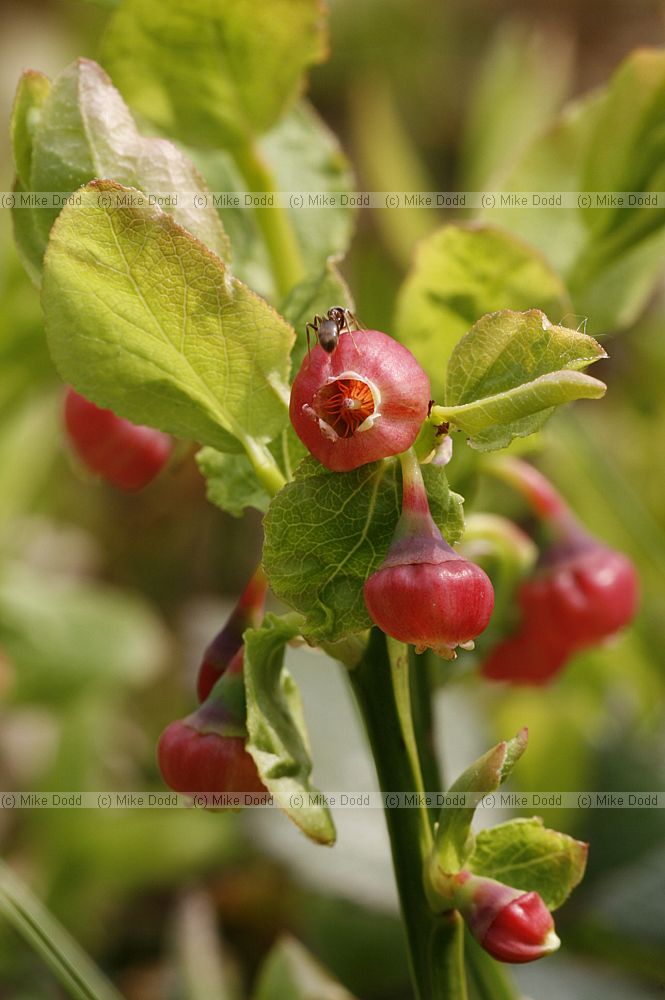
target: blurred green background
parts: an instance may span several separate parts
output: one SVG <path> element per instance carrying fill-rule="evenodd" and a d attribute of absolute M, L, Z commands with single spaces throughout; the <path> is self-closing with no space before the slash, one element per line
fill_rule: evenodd
<path fill-rule="evenodd" d="M 46 352 L 37 294 L 16 259 L 8 211 L 1 212 L 0 226 L 0 790 L 162 789 L 153 750 L 164 724 L 191 711 L 197 659 L 256 563 L 260 550 L 260 516 L 231 519 L 207 503 L 202 480 L 188 452 L 144 494 L 126 497 L 86 477 L 63 444 L 59 413 L 61 387 Z M 247 982 L 278 935 L 292 932 L 362 1000 L 399 1000 L 410 995 L 381 814 L 339 813 L 339 844 L 330 852 L 310 845 L 275 811 L 242 816 L 179 811 L 7 811 L 0 813 L 1 851 L 131 1000 L 187 996 L 187 975 L 211 940 L 221 962 Z M 392 0 L 333 0 L 331 60 L 311 74 L 310 97 L 340 139 L 357 172 L 359 189 L 479 190 L 521 150 L 569 97 L 602 83 L 634 46 L 664 43 L 664 4 L 650 0 L 535 2 Z M 665 290 L 663 283 L 634 327 L 605 342 L 611 357 L 602 374 L 610 389 L 602 403 L 576 404 L 555 417 L 538 443 L 538 460 L 594 533 L 630 554 L 639 567 L 643 591 L 640 619 L 614 646 L 578 657 L 547 692 L 492 690 L 465 671 L 437 699 L 437 730 L 446 772 L 451 778 L 492 741 L 528 724 L 531 742 L 512 785 L 527 790 L 658 790 L 665 785 L 665 491 L 661 464 L 665 429 Z M 665 813 L 656 810 L 564 811 L 544 813 L 545 822 L 591 842 L 588 876 L 558 918 L 563 953 L 516 973 L 525 994 L 543 1000 L 568 994 L 585 1000 L 660 997 L 665 989 Z M 101 5 L 61 2 L 1 4 L 0 119 L 6 124 L 18 75 L 29 66 L 53 75 L 79 54 L 95 57 L 107 12 Z M 343 680 L 331 660 L 295 651 L 290 664 L 303 688 L 319 787 L 374 788 L 370 764 Z M 365 323 L 389 329 L 396 294 L 416 242 L 447 218 L 432 210 L 363 213 L 344 271 Z M 0 921 L 0 997 L 21 1000 L 61 996 L 59 989 L 25 943 Z M 470 510 L 493 508 L 513 513 L 509 495 L 467 473 L 462 448 L 450 471 Z M 13 170 L 6 125 L 0 129 L 0 189 L 11 189 Z"/>

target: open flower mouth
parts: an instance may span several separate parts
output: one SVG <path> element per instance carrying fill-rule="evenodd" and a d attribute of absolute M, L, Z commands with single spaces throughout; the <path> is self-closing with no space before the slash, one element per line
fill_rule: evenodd
<path fill-rule="evenodd" d="M 369 429 L 379 415 L 377 408 L 381 397 L 378 391 L 371 383 L 352 372 L 346 372 L 324 384 L 317 392 L 312 401 L 312 408 L 317 416 L 337 438 L 350 438 L 357 432 Z"/>
<path fill-rule="evenodd" d="M 305 358 L 293 383 L 289 406 L 290 417 L 297 435 L 312 455 L 331 471 L 343 472 L 401 453 L 413 444 L 427 415 L 430 386 L 426 374 L 409 351 L 388 335 L 376 330 L 363 330 L 355 339 L 347 334 L 341 336 L 334 352 L 312 351 L 309 359 Z"/>

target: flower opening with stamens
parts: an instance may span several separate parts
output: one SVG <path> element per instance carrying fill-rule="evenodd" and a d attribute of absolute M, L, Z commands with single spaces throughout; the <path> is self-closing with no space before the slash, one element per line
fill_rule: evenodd
<path fill-rule="evenodd" d="M 316 393 L 311 407 L 318 417 L 340 438 L 351 438 L 355 432 L 368 429 L 379 415 L 378 406 L 380 395 L 377 388 L 356 373 L 350 372 L 331 379 Z"/>
<path fill-rule="evenodd" d="M 314 457 L 332 471 L 348 471 L 370 462 L 401 453 L 412 445 L 427 415 L 430 391 L 429 379 L 410 351 L 386 334 L 376 330 L 363 330 L 352 333 L 341 333 L 336 350 L 329 354 L 317 343 L 303 362 L 292 387 L 290 414 L 295 431 Z"/>

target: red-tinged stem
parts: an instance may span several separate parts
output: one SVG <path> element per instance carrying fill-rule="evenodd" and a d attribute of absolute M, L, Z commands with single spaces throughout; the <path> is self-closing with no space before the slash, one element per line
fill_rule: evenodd
<path fill-rule="evenodd" d="M 263 617 L 266 595 L 268 587 L 268 581 L 262 566 L 259 564 L 242 593 L 236 605 L 236 611 L 245 613 L 248 620 L 254 628 L 259 626 Z"/>
<path fill-rule="evenodd" d="M 433 539 L 446 544 L 430 513 L 428 498 L 420 465 L 414 449 L 410 448 L 399 456 L 402 470 L 402 512 L 395 531 L 393 541 L 397 542 L 410 536 Z"/>
<path fill-rule="evenodd" d="M 413 448 L 399 455 L 402 468 L 403 485 L 402 510 L 404 514 L 419 516 L 430 516 L 428 500 L 420 465 Z"/>
<path fill-rule="evenodd" d="M 242 635 L 247 628 L 260 626 L 265 608 L 265 599 L 268 587 L 268 580 L 260 564 L 251 577 L 224 626 L 206 649 L 204 658 L 213 667 L 221 671 L 226 669 L 232 658 L 242 648 Z"/>
<path fill-rule="evenodd" d="M 520 493 L 540 518 L 546 521 L 560 521 L 571 517 L 568 505 L 547 478 L 534 467 L 520 459 L 512 456 L 504 456 L 486 461 L 486 470 L 510 485 Z"/>

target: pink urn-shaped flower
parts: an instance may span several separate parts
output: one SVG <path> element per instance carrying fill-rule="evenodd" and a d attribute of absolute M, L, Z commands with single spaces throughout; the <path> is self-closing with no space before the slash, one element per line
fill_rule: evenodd
<path fill-rule="evenodd" d="M 492 613 L 494 598 L 491 582 L 483 570 L 454 551 L 444 538 L 432 519 L 420 468 L 413 452 L 403 456 L 403 506 L 393 542 L 381 567 L 369 577 L 364 586 L 365 603 L 372 619 L 385 633 L 400 641 L 414 645 L 419 652 L 429 647 L 448 660 L 455 656 L 455 647 L 468 645 L 487 627 Z"/>
<path fill-rule="evenodd" d="M 536 470 L 515 458 L 505 463 L 512 481 L 529 501 L 552 537 L 552 543 L 542 551 L 533 574 L 520 585 L 517 596 L 520 618 L 517 630 L 494 648 L 482 668 L 484 675 L 493 679 L 534 684 L 545 683 L 555 675 L 575 652 L 594 646 L 612 637 L 635 617 L 638 598 L 638 581 L 635 568 L 628 557 L 604 545 L 584 530 L 551 484 Z"/>
<path fill-rule="evenodd" d="M 70 388 L 66 392 L 64 407 L 64 419 L 68 437 L 76 453 L 87 468 L 118 488 L 128 492 L 140 491 L 153 480 L 167 463 L 172 449 L 171 437 L 151 427 L 136 425 L 107 409 L 100 408 Z"/>
<path fill-rule="evenodd" d="M 410 352 L 387 334 L 374 330 L 341 333 L 335 349 L 329 354 L 317 343 L 303 362 L 293 384 L 290 403 L 290 416 L 295 431 L 311 453 L 327 468 L 340 472 L 352 470 L 364 464 L 401 453 L 412 445 L 428 412 L 430 391 L 429 378 Z"/>
<path fill-rule="evenodd" d="M 246 739 L 244 687 L 242 672 L 242 651 L 241 649 L 213 688 L 207 700 L 192 714 L 167 726 L 159 740 L 157 755 L 162 778 L 173 790 L 184 793 L 256 793 L 265 791 L 253 759 L 245 747 Z"/>

